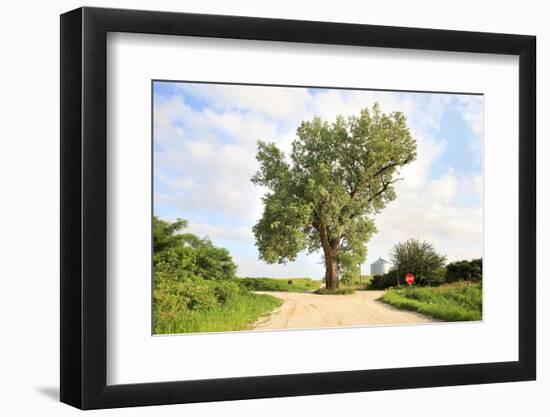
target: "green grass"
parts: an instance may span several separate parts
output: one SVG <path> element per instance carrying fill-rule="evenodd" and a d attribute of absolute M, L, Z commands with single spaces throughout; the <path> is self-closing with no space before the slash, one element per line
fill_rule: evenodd
<path fill-rule="evenodd" d="M 315 291 L 315 294 L 324 295 L 349 295 L 354 293 L 354 289 L 349 287 L 345 287 L 343 288 L 332 289 L 325 288 L 321 288 Z"/>
<path fill-rule="evenodd" d="M 234 331 L 250 329 L 255 321 L 260 317 L 268 313 L 283 303 L 281 299 L 268 295 L 250 293 L 244 292 L 233 297 L 224 304 L 204 311 L 196 310 L 187 310 L 185 309 L 164 314 L 155 314 L 155 323 L 154 334 L 161 334 Z"/>
<path fill-rule="evenodd" d="M 381 297 L 381 301 L 398 308 L 414 311 L 424 314 L 443 321 L 474 321 L 482 319 L 482 289 L 479 283 L 473 284 L 463 282 L 453 284 L 443 285 L 439 287 L 416 287 L 401 289 L 395 289 L 389 290 Z"/>
<path fill-rule="evenodd" d="M 305 292 L 314 291 L 320 288 L 321 282 L 307 278 L 286 278 L 282 279 L 270 278 L 241 278 L 234 281 L 237 282 L 244 288 L 251 291 L 278 291 L 301 292 Z"/>

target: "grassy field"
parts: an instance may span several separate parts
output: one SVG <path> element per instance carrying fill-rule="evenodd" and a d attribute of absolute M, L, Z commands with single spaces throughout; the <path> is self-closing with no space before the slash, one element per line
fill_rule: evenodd
<path fill-rule="evenodd" d="M 459 283 L 444 285 L 437 287 L 417 287 L 389 290 L 381 297 L 381 301 L 398 308 L 414 311 L 445 321 L 473 321 L 482 319 L 482 291 L 481 284 L 475 284 L 464 282 Z"/>
<path fill-rule="evenodd" d="M 344 279 L 340 279 L 340 288 L 351 288 L 355 290 L 366 290 L 368 285 L 372 279 L 372 276 L 368 275 L 361 275 L 360 277 L 356 277 L 351 280 L 351 282 Z"/>
<path fill-rule="evenodd" d="M 255 321 L 260 317 L 268 313 L 283 303 L 281 300 L 270 295 L 258 294 L 243 291 L 237 296 L 233 297 L 221 306 L 215 306 L 204 311 L 187 309 L 165 313 L 155 314 L 155 325 L 154 334 L 160 334 L 233 331 L 250 329 Z"/>
<path fill-rule="evenodd" d="M 161 334 L 234 331 L 250 329 L 253 323 L 260 317 L 267 314 L 283 303 L 280 299 L 266 294 L 256 294 L 252 291 L 286 291 L 305 292 L 317 290 L 321 283 L 307 278 L 287 278 L 283 279 L 263 278 L 251 278 L 220 280 L 190 279 L 181 281 L 163 278 L 159 273 L 153 294 L 154 308 L 154 334 Z"/>
<path fill-rule="evenodd" d="M 241 286 L 251 291 L 279 291 L 302 292 L 314 291 L 320 288 L 321 282 L 307 278 L 286 278 L 282 279 L 270 278 L 241 278 L 236 280 Z"/>

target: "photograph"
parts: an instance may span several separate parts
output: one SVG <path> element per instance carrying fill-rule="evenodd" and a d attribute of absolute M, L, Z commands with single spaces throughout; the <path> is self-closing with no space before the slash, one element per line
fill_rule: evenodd
<path fill-rule="evenodd" d="M 482 321 L 483 193 L 483 95 L 470 93 L 441 93 L 343 88 L 237 84 L 152 80 L 153 211 L 152 224 L 153 291 L 153 334 L 283 330 L 472 321 Z"/>
<path fill-rule="evenodd" d="M 271 414 L 334 413 L 353 409 L 409 415 L 450 409 L 459 415 L 499 413 L 537 412 L 545 385 L 541 385 L 537 346 L 548 335 L 540 330 L 537 276 L 540 243 L 541 157 L 537 145 L 540 117 L 540 43 L 550 32 L 542 16 L 525 7 L 499 11 L 499 21 L 490 18 L 494 11 L 461 7 L 432 15 L 399 0 L 411 12 L 398 16 L 395 5 L 363 9 L 357 4 L 312 8 L 293 2 L 291 9 L 259 11 L 226 2 L 187 10 L 63 5 L 57 25 L 46 10 L 30 22 L 40 31 L 24 32 L 24 45 L 14 42 L 20 78 L 30 80 L 45 52 L 56 65 L 42 65 L 44 82 L 34 83 L 40 94 L 21 94 L 21 82 L 7 83 L 19 99 L 8 101 L 23 112 L 13 127 L 26 138 L 8 134 L 6 144 L 23 144 L 15 159 L 7 183 L 26 175 L 29 182 L 9 207 L 33 215 L 5 217 L 20 239 L 12 242 L 14 271 L 4 274 L 23 286 L 6 297 L 14 346 L 34 361 L 30 367 L 14 361 L 5 381 L 34 386 L 34 393 L 11 395 L 7 406 L 65 407 L 67 413 L 128 407 L 148 415 L 153 405 L 169 414 L 212 409 L 215 416 L 232 404 L 238 416 L 265 414 L 265 404 L 283 404 Z M 51 195 L 53 220 L 38 224 L 59 229 L 24 233 L 22 226 L 36 227 L 30 219 L 43 214 L 44 193 Z M 43 133 L 49 125 L 59 131 L 59 146 L 50 146 Z M 48 258 L 55 271 L 55 283 L 44 279 Z M 50 190 L 43 183 L 46 164 L 53 173 Z M 34 345 L 42 340 L 39 355 L 20 348 Z M 33 309 L 22 307 L 22 293 L 27 297 Z M 30 236 L 38 251 L 27 251 Z M 34 325 L 22 326 L 21 313 Z M 472 401 L 455 401 L 463 393 Z M 37 277 L 34 288 L 26 277 Z M 55 43 L 51 54 L 45 43 Z"/>

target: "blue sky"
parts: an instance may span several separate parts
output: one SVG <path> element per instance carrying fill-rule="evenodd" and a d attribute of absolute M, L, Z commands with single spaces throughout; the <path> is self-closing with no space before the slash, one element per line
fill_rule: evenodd
<path fill-rule="evenodd" d="M 396 189 L 398 198 L 374 218 L 379 231 L 368 244 L 368 258 L 361 270 L 369 274 L 369 264 L 380 256 L 387 258 L 393 244 L 409 238 L 428 240 L 450 260 L 482 256 L 483 184 L 482 176 L 483 142 L 483 96 L 370 91 L 366 90 L 321 89 L 167 82 L 154 82 L 154 212 L 163 219 L 183 218 L 189 221 L 189 230 L 201 236 L 208 236 L 215 244 L 228 248 L 238 266 L 238 274 L 242 276 L 307 276 L 320 279 L 324 273 L 320 254 L 302 255 L 294 262 L 283 265 L 269 265 L 259 260 L 251 228 L 262 214 L 261 197 L 265 191 L 250 184 L 250 178 L 257 169 L 255 155 L 257 139 L 272 141 L 288 152 L 298 123 L 316 115 L 332 121 L 337 114 L 356 114 L 360 109 L 378 102 L 384 112 L 401 111 L 407 115 L 410 128 L 418 144 L 418 159 L 403 169 Z"/>

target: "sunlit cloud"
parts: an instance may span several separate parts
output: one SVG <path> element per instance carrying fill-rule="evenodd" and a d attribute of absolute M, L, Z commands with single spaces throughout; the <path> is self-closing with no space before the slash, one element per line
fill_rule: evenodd
<path fill-rule="evenodd" d="M 401 180 L 396 187 L 398 197 L 375 218 L 378 232 L 369 243 L 366 265 L 380 256 L 386 257 L 394 243 L 410 238 L 428 240 L 450 260 L 482 256 L 483 189 L 481 162 L 474 171 L 462 169 L 460 161 L 451 168 L 435 173 L 434 164 L 445 166 L 450 156 L 450 135 L 467 138 L 463 144 L 482 160 L 483 98 L 479 96 L 346 90 L 266 87 L 179 83 L 169 94 L 155 93 L 154 124 L 155 214 L 168 219 L 185 218 L 190 222 L 189 230 L 229 249 L 239 267 L 238 274 L 245 276 L 305 276 L 320 277 L 323 273 L 320 254 L 300 255 L 297 261 L 284 265 L 268 265 L 258 259 L 251 228 L 261 215 L 263 190 L 252 185 L 250 179 L 257 169 L 255 157 L 257 140 L 273 141 L 288 153 L 299 122 L 315 115 L 331 121 L 339 114 L 356 114 L 363 108 L 378 102 L 384 112 L 401 111 L 407 115 L 410 128 L 418 144 L 418 159 L 401 170 Z M 449 122 L 445 114 L 456 114 L 464 123 Z M 365 265 L 364 274 L 370 270 Z"/>

